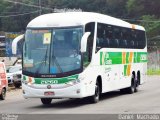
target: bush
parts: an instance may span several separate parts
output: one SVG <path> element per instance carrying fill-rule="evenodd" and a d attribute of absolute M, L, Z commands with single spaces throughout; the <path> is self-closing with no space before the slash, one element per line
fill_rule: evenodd
<path fill-rule="evenodd" d="M 147 74 L 148 75 L 160 75 L 160 69 L 158 70 L 152 69 L 148 69 Z"/>

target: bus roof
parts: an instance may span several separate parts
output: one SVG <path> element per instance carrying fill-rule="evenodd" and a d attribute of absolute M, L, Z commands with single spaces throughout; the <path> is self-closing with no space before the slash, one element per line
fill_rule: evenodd
<path fill-rule="evenodd" d="M 86 23 L 93 22 L 97 22 L 119 26 L 130 28 L 133 28 L 133 26 L 132 24 L 116 18 L 110 16 L 97 13 L 89 12 L 67 12 L 63 13 L 55 13 L 45 14 L 35 18 L 28 24 L 27 28 L 38 28 L 61 27 L 76 26 L 85 25 Z M 134 25 L 134 29 L 145 30 L 142 26 L 136 25 Z"/>

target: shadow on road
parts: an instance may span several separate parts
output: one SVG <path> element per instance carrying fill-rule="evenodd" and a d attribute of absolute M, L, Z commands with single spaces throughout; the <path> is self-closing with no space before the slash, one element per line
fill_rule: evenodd
<path fill-rule="evenodd" d="M 40 103 L 41 105 L 37 106 L 33 106 L 29 108 L 35 109 L 34 108 L 36 109 L 39 108 L 64 108 L 62 109 L 67 108 L 72 108 L 86 105 L 91 104 L 88 98 L 84 98 L 82 99 L 62 99 L 58 101 L 54 99 L 52 100 L 52 104 L 48 105 L 43 105 Z M 114 97 L 118 97 L 119 95 L 119 97 L 123 95 L 128 95 L 126 94 L 122 94 L 118 91 L 112 91 L 114 92 L 110 92 L 102 94 L 99 102 L 101 102 L 105 100 L 106 101 L 113 99 Z M 39 102 L 41 102 L 40 100 Z"/>

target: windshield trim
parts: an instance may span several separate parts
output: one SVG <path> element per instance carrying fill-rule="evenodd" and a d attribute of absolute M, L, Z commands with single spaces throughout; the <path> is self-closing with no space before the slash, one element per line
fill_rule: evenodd
<path fill-rule="evenodd" d="M 78 74 L 82 72 L 83 70 L 82 64 L 80 68 L 80 69 L 75 70 L 67 72 L 60 73 L 54 74 L 38 74 L 26 71 L 22 70 L 22 74 L 28 76 L 36 78 L 57 78 L 66 77 L 72 75 Z"/>
<path fill-rule="evenodd" d="M 72 71 L 59 73 L 53 74 L 49 73 L 51 74 L 45 74 L 37 73 L 39 74 L 30 72 L 24 70 L 23 67 L 24 69 L 24 59 L 23 61 L 24 56 L 23 56 L 24 54 L 22 53 L 22 74 L 25 75 L 37 78 L 55 78 L 66 77 L 72 75 L 81 73 L 83 70 L 83 65 L 82 54 L 80 51 L 81 59 L 81 65 L 79 69 L 76 69 Z M 72 26 L 62 27 L 43 27 L 37 28 L 29 27 L 25 30 L 45 30 L 47 29 L 52 31 L 52 33 L 54 29 L 64 29 L 68 28 L 66 29 L 75 28 L 82 28 L 82 35 L 84 32 L 84 26 L 80 25 L 76 26 Z M 51 55 L 49 59 L 50 61 L 51 59 Z M 51 51 L 51 46 L 50 49 L 49 51 Z M 53 37 L 52 35 L 51 37 Z M 25 43 L 25 40 L 24 41 Z M 49 66 L 50 68 L 50 65 Z"/>
<path fill-rule="evenodd" d="M 71 28 L 76 28 L 81 27 L 83 30 L 84 32 L 84 26 L 82 25 L 78 25 L 76 26 L 68 26 L 64 27 L 66 26 L 58 27 L 37 27 L 39 28 L 35 27 L 27 27 L 26 30 L 37 30 L 42 29 L 40 30 L 47 29 L 49 30 L 58 29 Z"/>

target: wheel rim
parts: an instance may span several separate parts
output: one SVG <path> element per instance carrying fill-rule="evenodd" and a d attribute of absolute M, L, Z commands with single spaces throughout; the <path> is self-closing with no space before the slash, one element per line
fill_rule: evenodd
<path fill-rule="evenodd" d="M 137 82 L 134 78 L 131 86 L 132 91 L 135 92 L 136 92 L 137 86 Z"/>
<path fill-rule="evenodd" d="M 99 87 L 96 83 L 95 93 L 95 97 L 98 101 L 99 97 Z"/>
<path fill-rule="evenodd" d="M 5 89 L 3 89 L 2 92 L 2 97 L 5 98 L 6 94 L 5 93 Z"/>

